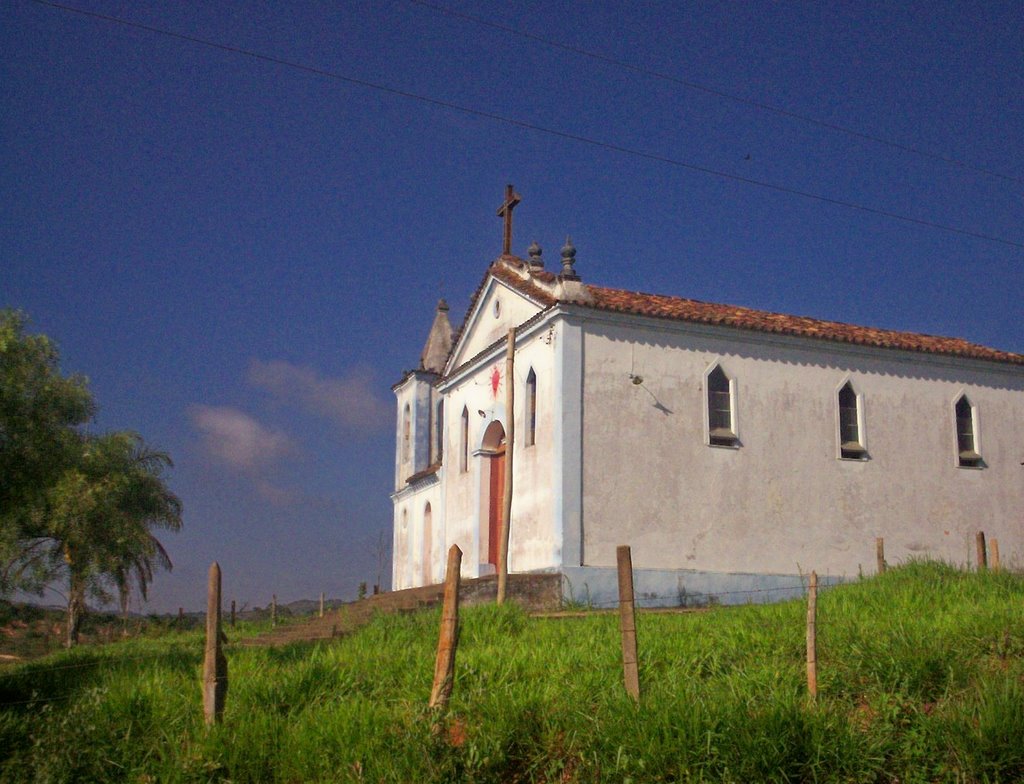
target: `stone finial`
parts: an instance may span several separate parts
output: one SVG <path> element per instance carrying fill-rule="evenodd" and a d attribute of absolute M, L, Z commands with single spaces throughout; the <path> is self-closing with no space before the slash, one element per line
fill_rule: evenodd
<path fill-rule="evenodd" d="M 437 312 L 449 312 L 449 307 L 445 299 L 441 298 L 438 303 L 437 308 Z"/>
<path fill-rule="evenodd" d="M 536 241 L 531 243 L 528 249 L 528 253 L 529 257 L 528 262 L 531 269 L 544 269 L 544 263 L 542 257 L 542 249 Z"/>
<path fill-rule="evenodd" d="M 561 259 L 562 267 L 561 278 L 571 280 L 578 280 L 579 276 L 575 272 L 573 267 L 575 263 L 576 249 L 573 244 L 570 236 L 567 236 L 566 241 L 561 250 Z"/>

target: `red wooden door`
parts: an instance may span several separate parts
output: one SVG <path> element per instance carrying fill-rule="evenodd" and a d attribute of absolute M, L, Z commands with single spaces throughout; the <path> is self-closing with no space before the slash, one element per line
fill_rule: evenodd
<path fill-rule="evenodd" d="M 502 443 L 490 461 L 489 513 L 488 536 L 488 563 L 497 566 L 499 554 L 499 542 L 501 526 L 501 521 L 504 511 L 505 455 L 505 444 Z"/>

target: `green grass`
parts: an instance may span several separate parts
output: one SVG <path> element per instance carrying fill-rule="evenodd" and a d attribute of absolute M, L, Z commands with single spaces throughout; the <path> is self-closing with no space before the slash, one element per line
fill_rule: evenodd
<path fill-rule="evenodd" d="M 638 616 L 642 705 L 635 707 L 622 689 L 617 617 L 608 614 L 558 620 L 529 618 L 515 607 L 464 609 L 453 698 L 448 715 L 439 721 L 427 709 L 440 613 L 383 616 L 350 637 L 328 643 L 295 644 L 278 649 L 229 647 L 230 685 L 223 725 L 203 728 L 199 684 L 203 641 L 200 633 L 181 633 L 64 653 L 0 672 L 0 781 L 267 782 L 348 781 L 435 782 L 620 782 L 677 781 L 1008 782 L 1024 780 L 1024 579 L 1006 574 L 966 574 L 939 563 L 914 563 L 871 580 L 823 591 L 819 597 L 819 701 L 812 706 L 804 693 L 804 603 L 718 608 L 703 614 Z"/>

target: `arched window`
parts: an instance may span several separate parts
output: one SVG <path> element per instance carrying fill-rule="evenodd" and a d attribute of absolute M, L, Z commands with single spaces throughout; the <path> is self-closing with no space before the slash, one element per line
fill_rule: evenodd
<path fill-rule="evenodd" d="M 733 384 L 720 366 L 716 366 L 708 375 L 706 380 L 707 394 L 707 407 L 709 444 L 717 446 L 735 446 L 739 443 L 736 434 L 735 425 L 733 391 Z"/>
<path fill-rule="evenodd" d="M 460 471 L 464 472 L 468 471 L 469 435 L 469 415 L 468 410 L 465 406 L 461 415 L 460 456 Z"/>
<path fill-rule="evenodd" d="M 536 375 L 533 369 L 531 368 L 527 377 L 526 384 L 525 418 L 526 432 L 526 438 L 525 442 L 526 446 L 533 446 L 536 442 L 536 402 L 537 382 Z"/>
<path fill-rule="evenodd" d="M 860 400 L 851 383 L 847 381 L 838 392 L 840 456 L 844 459 L 865 459 L 868 455 L 863 443 L 861 428 Z"/>
<path fill-rule="evenodd" d="M 977 449 L 976 425 L 974 408 L 965 394 L 956 401 L 955 409 L 958 462 L 961 467 L 981 467 L 982 459 Z"/>
<path fill-rule="evenodd" d="M 408 402 L 404 408 L 403 414 L 402 431 L 402 461 L 408 461 L 410 457 L 411 441 L 411 410 Z"/>

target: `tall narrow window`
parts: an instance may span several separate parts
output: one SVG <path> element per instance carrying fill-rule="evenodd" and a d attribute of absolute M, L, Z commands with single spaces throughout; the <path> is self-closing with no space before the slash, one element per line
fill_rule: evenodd
<path fill-rule="evenodd" d="M 536 392 L 537 382 L 536 375 L 532 367 L 526 380 L 526 410 L 525 414 L 526 432 L 526 446 L 533 446 L 536 442 Z"/>
<path fill-rule="evenodd" d="M 963 395 L 958 400 L 955 407 L 957 444 L 959 465 L 963 467 L 981 467 L 982 459 L 977 450 L 976 430 L 974 416 L 974 409 L 967 397 Z"/>
<path fill-rule="evenodd" d="M 860 429 L 860 417 L 858 396 L 849 381 L 843 385 L 838 394 L 839 418 L 840 456 L 847 459 L 866 459 L 867 452 L 863 445 Z"/>
<path fill-rule="evenodd" d="M 709 440 L 711 445 L 722 446 L 735 446 L 738 441 L 735 432 L 733 412 L 732 385 L 730 380 L 720 366 L 716 366 L 707 377 L 708 415 Z"/>
<path fill-rule="evenodd" d="M 427 458 L 427 465 L 433 465 L 435 458 L 435 442 L 434 435 L 435 421 L 433 408 L 428 402 L 427 409 L 427 418 L 425 432 L 427 436 L 426 440 Z"/>
<path fill-rule="evenodd" d="M 469 433 L 469 416 L 468 409 L 464 407 L 461 418 L 460 455 L 460 471 L 465 473 L 468 469 Z"/>
<path fill-rule="evenodd" d="M 411 443 L 411 412 L 409 404 L 406 404 L 403 411 L 402 434 L 402 460 L 405 461 L 409 460 Z"/>
<path fill-rule="evenodd" d="M 443 413 L 444 409 L 443 404 L 443 400 L 437 402 L 436 413 L 436 447 L 435 458 L 433 462 L 438 463 L 442 462 L 443 457 L 444 429 L 443 421 L 444 421 Z"/>

